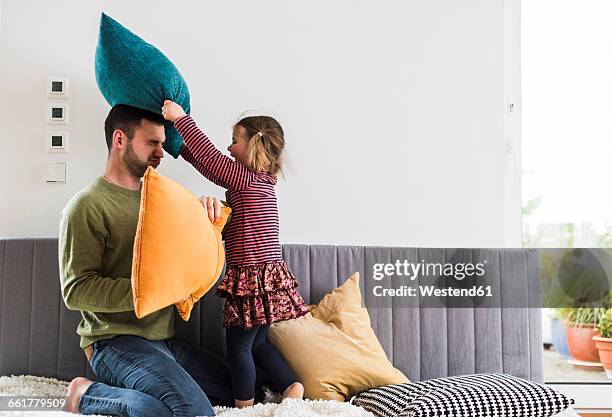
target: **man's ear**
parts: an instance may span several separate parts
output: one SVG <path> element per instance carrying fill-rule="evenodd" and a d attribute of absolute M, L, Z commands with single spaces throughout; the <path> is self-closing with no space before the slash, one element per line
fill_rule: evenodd
<path fill-rule="evenodd" d="M 119 129 L 115 129 L 113 133 L 113 146 L 118 148 L 119 149 L 123 149 L 126 147 L 127 143 L 127 136 L 125 132 Z"/>

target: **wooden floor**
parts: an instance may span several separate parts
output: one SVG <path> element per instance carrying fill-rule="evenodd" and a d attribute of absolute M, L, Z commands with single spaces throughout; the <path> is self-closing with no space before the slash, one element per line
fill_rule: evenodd
<path fill-rule="evenodd" d="M 579 413 L 580 416 L 585 417 L 612 417 L 612 413 L 601 414 L 583 413 Z"/>

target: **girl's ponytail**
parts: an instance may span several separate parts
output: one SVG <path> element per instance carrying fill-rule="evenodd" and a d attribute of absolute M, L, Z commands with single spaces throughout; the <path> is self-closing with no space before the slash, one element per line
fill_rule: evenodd
<path fill-rule="evenodd" d="M 250 137 L 247 148 L 247 156 L 249 168 L 256 172 L 266 172 L 275 176 L 282 172 L 282 160 L 285 142 L 283 130 L 276 120 L 267 116 L 252 116 L 240 120 L 237 124 L 245 129 L 248 137 Z"/>
<path fill-rule="evenodd" d="M 268 172 L 271 164 L 269 153 L 266 149 L 265 141 L 263 133 L 259 132 L 252 136 L 248 144 L 247 151 L 247 155 L 251 170 L 258 172 Z"/>

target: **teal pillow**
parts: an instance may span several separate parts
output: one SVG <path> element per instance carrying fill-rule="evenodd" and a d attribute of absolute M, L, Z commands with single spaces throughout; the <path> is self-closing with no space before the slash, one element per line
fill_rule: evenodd
<path fill-rule="evenodd" d="M 165 99 L 171 100 L 182 106 L 186 113 L 190 114 L 190 97 L 188 88 L 184 79 L 174 64 L 158 49 L 145 41 L 102 12 L 100 25 L 99 38 L 95 58 L 95 72 L 97 84 L 106 101 L 112 106 L 119 104 L 125 104 L 145 109 L 161 114 L 161 108 Z M 176 159 L 179 155 L 183 140 L 171 122 L 166 122 L 165 127 L 166 141 L 163 148 Z"/>

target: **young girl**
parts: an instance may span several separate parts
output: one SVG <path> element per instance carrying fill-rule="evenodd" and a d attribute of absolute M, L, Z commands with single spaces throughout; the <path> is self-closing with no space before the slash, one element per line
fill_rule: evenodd
<path fill-rule="evenodd" d="M 217 288 L 217 294 L 225 298 L 223 324 L 226 328 L 227 353 L 231 371 L 236 407 L 253 406 L 255 387 L 255 361 L 271 376 L 285 397 L 303 398 L 303 389 L 281 354 L 267 340 L 269 324 L 298 317 L 308 313 L 308 308 L 296 290 L 297 282 L 283 260 L 279 238 L 279 226 L 275 186 L 281 166 L 284 143 L 283 131 L 277 120 L 267 116 L 245 117 L 234 126 L 232 141 L 228 149 L 234 160 L 222 154 L 177 103 L 166 100 L 162 109 L 163 117 L 174 123 L 185 143 L 180 154 L 209 180 L 227 189 L 226 197 L 232 209 L 232 218 L 225 231 L 226 253 L 226 274 Z"/>

